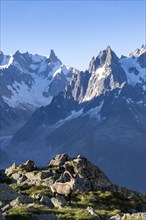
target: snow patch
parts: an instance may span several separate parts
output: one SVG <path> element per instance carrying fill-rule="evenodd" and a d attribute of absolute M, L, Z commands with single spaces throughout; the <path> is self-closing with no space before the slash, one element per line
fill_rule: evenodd
<path fill-rule="evenodd" d="M 62 119 L 54 125 L 53 124 L 53 128 L 57 128 L 61 126 L 65 123 L 74 119 L 78 117 L 82 114 L 83 114 L 83 109 L 82 109 L 78 111 L 73 110 L 72 112 L 71 110 L 71 114 L 67 117 L 64 119 Z"/>
<path fill-rule="evenodd" d="M 98 78 L 98 80 L 100 80 L 104 78 L 110 74 L 110 69 L 106 69 L 105 64 L 104 66 L 97 69 L 95 73 L 95 74 Z"/>
<path fill-rule="evenodd" d="M 137 61 L 138 58 L 135 58 L 132 57 L 128 58 L 124 58 L 120 60 L 120 62 L 122 66 L 122 67 L 126 73 L 127 77 L 128 84 L 131 85 L 135 86 L 138 83 L 142 84 L 140 83 L 146 82 L 145 73 L 146 75 L 146 68 L 141 68 L 141 67 Z M 130 67 L 131 68 L 135 68 L 139 73 L 137 75 L 133 72 L 129 72 Z M 144 85 L 143 84 L 143 89 L 145 89 Z"/>
<path fill-rule="evenodd" d="M 13 62 L 14 59 L 12 55 L 9 56 L 5 56 L 5 54 L 2 62 L 0 66 L 0 69 L 5 69 L 9 67 Z"/>
<path fill-rule="evenodd" d="M 43 92 L 47 91 L 49 83 L 49 81 L 39 76 L 34 73 L 35 74 L 32 74 L 34 81 L 31 88 L 30 88 L 23 82 L 19 83 L 15 81 L 12 85 L 13 86 L 8 85 L 7 87 L 12 93 L 13 94 L 11 98 L 10 98 L 3 96 L 4 101 L 9 105 L 14 108 L 16 107 L 25 109 L 26 108 L 29 106 L 38 107 L 45 106 L 51 103 L 52 98 L 51 96 L 47 97 L 47 98 L 43 96 Z M 20 88 L 22 89 L 17 89 Z"/>

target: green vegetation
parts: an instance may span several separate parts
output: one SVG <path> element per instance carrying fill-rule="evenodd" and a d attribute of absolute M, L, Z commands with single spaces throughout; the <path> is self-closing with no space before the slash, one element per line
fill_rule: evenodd
<path fill-rule="evenodd" d="M 60 218 L 65 220 L 67 219 L 74 220 L 74 219 L 78 220 L 82 220 L 86 219 L 91 220 L 96 218 L 89 214 L 86 209 L 89 205 L 90 206 L 97 212 L 100 217 L 101 220 L 106 218 L 104 217 L 108 216 L 112 216 L 118 213 L 127 213 L 129 209 L 132 209 L 136 211 L 140 211 L 141 205 L 144 203 L 146 203 L 146 199 L 140 199 L 135 201 L 132 199 L 124 197 L 122 193 L 113 192 L 101 190 L 97 190 L 99 191 L 85 192 L 77 191 L 73 194 L 72 199 L 72 204 L 71 206 L 67 206 L 60 209 L 56 208 L 51 209 L 48 207 L 43 205 L 37 204 L 34 205 L 34 209 L 30 210 L 29 209 L 27 205 L 24 205 L 11 208 L 7 213 L 7 215 L 6 219 L 9 220 L 15 220 L 19 219 L 24 220 L 28 220 L 30 216 L 34 216 L 40 214 L 54 214 Z M 41 192 L 45 194 L 46 195 L 51 196 L 51 193 L 49 188 L 48 187 L 36 186 L 31 186 L 27 189 L 24 190 L 19 187 L 15 184 L 11 184 L 10 186 L 15 190 L 20 192 L 23 194 L 30 196 L 35 193 L 36 194 L 40 193 Z"/>
<path fill-rule="evenodd" d="M 49 187 L 44 187 L 40 186 L 32 185 L 27 189 L 23 189 L 23 187 L 19 186 L 16 184 L 10 184 L 9 186 L 16 191 L 24 195 L 31 196 L 35 193 L 35 194 L 42 193 L 43 193 L 48 196 L 51 196 L 51 191 Z"/>

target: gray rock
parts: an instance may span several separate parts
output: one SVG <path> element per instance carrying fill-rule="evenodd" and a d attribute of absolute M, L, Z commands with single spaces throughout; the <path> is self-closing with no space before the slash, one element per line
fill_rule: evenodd
<path fill-rule="evenodd" d="M 25 181 L 27 178 L 25 175 L 24 175 L 20 176 L 20 177 L 17 181 L 18 185 L 19 184 Z"/>
<path fill-rule="evenodd" d="M 49 166 L 60 166 L 64 164 L 64 163 L 70 159 L 68 155 L 64 153 L 65 154 L 58 154 L 55 158 L 50 161 Z"/>
<path fill-rule="evenodd" d="M 131 213 L 128 213 L 124 214 L 118 214 L 114 216 L 111 217 L 110 220 L 146 220 L 146 213 L 135 213 L 129 214 Z"/>
<path fill-rule="evenodd" d="M 77 158 L 73 159 L 72 164 L 74 168 L 75 166 L 75 172 L 77 175 L 76 180 L 77 178 L 77 188 L 81 190 L 85 190 L 86 191 L 100 188 L 101 187 L 108 187 L 112 185 L 111 181 L 107 178 L 107 177 L 99 168 L 94 165 L 84 157 L 78 156 Z"/>
<path fill-rule="evenodd" d="M 9 202 L 15 199 L 19 196 L 20 196 L 20 194 L 16 192 L 11 188 L 7 185 L 5 184 L 0 184 L 0 201 L 5 202 Z"/>
<path fill-rule="evenodd" d="M 20 189 L 23 189 L 24 190 L 29 188 L 30 187 L 28 183 L 27 182 L 23 182 L 18 185 L 22 188 Z"/>
<path fill-rule="evenodd" d="M 95 210 L 91 207 L 87 207 L 87 209 L 86 209 L 91 215 L 97 217 L 95 218 L 99 219 L 99 216 Z"/>
<path fill-rule="evenodd" d="M 66 177 L 66 175 L 61 176 L 64 171 L 62 170 L 64 169 L 61 170 L 60 166 L 62 166 L 72 174 L 76 174 L 76 183 L 75 188 L 77 188 L 83 191 L 87 191 L 95 189 L 103 188 L 107 188 L 111 186 L 113 184 L 112 183 L 108 178 L 98 167 L 93 164 L 83 156 L 79 155 L 75 158 L 71 158 L 66 154 L 59 154 L 52 160 L 51 161 L 49 165 L 52 166 L 56 166 L 54 167 L 59 168 L 54 171 L 55 172 L 54 177 L 57 172 L 57 177 L 56 175 L 55 180 L 61 180 L 62 183 L 62 176 L 65 182 L 69 180 L 70 178 L 70 176 L 68 180 Z M 45 179 L 41 185 L 48 186 L 52 185 L 54 182 L 54 181 L 53 177 L 50 177 L 51 182 L 48 182 L 49 178 Z M 60 174 L 58 177 L 58 173 L 60 172 Z"/>
<path fill-rule="evenodd" d="M 43 195 L 44 197 L 44 193 L 40 193 L 36 194 L 34 193 L 31 197 L 36 200 L 40 200 Z"/>
<path fill-rule="evenodd" d="M 5 212 L 11 208 L 11 206 L 12 205 L 8 204 L 6 205 L 2 208 L 1 209 L 2 212 Z"/>
<path fill-rule="evenodd" d="M 16 206 L 20 204 L 29 204 L 34 202 L 34 200 L 32 198 L 25 195 L 22 195 L 18 197 L 14 200 L 10 202 L 10 205 L 13 206 L 11 207 Z"/>
<path fill-rule="evenodd" d="M 37 185 L 41 185 L 43 179 L 45 182 L 46 178 L 48 178 L 50 176 L 50 172 L 46 171 L 33 171 L 31 172 L 27 172 L 25 175 L 27 179 L 28 180 L 24 181 L 30 185 L 30 184 L 33 185 L 31 184 Z"/>
<path fill-rule="evenodd" d="M 69 204 L 67 202 L 63 197 L 59 196 L 55 198 L 53 198 L 55 197 L 51 198 L 51 201 L 56 208 L 61 208 Z"/>
<path fill-rule="evenodd" d="M 28 211 L 33 212 L 37 211 L 37 210 L 34 206 L 34 204 L 28 204 L 27 207 Z"/>
<path fill-rule="evenodd" d="M 43 195 L 40 200 L 40 202 L 44 204 L 45 205 L 50 206 L 48 207 L 53 208 L 54 207 L 52 203 L 51 198 L 45 195 Z"/>
<path fill-rule="evenodd" d="M 29 171 L 33 171 L 36 167 L 35 166 L 35 162 L 31 160 L 27 160 L 26 163 L 23 164 L 19 166 L 19 169 L 25 170 L 29 172 Z"/>
<path fill-rule="evenodd" d="M 12 173 L 12 178 L 16 180 L 16 181 L 23 175 L 19 173 L 14 173 L 13 175 Z"/>
<path fill-rule="evenodd" d="M 16 170 L 17 170 L 18 166 L 16 163 L 13 163 L 10 167 L 5 169 L 5 173 L 8 177 L 9 176 Z"/>
<path fill-rule="evenodd" d="M 120 220 L 121 218 L 122 217 L 118 214 L 116 215 L 111 217 L 110 220 Z"/>
<path fill-rule="evenodd" d="M 50 186 L 55 182 L 55 178 L 54 177 L 51 177 L 44 179 L 42 183 L 40 184 L 43 186 L 49 187 Z"/>

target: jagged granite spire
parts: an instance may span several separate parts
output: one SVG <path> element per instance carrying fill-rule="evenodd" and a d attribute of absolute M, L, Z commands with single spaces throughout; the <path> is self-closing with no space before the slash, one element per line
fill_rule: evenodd
<path fill-rule="evenodd" d="M 102 94 L 104 94 L 108 91 L 112 90 L 116 88 L 120 88 L 127 79 L 126 80 L 126 75 L 119 61 L 119 59 L 109 45 L 105 50 L 99 52 L 98 56 L 95 58 L 93 57 L 89 65 L 89 70 L 88 70 L 91 76 L 88 83 L 88 87 L 85 95 L 84 100 L 90 100 L 93 98 Z"/>
<path fill-rule="evenodd" d="M 98 68 L 103 66 L 104 64 L 109 65 L 110 65 L 113 60 L 115 60 L 117 63 L 119 60 L 119 58 L 117 56 L 112 50 L 110 46 L 109 46 L 105 49 L 107 50 L 104 50 L 100 51 L 97 57 L 95 57 L 97 58 L 93 57 L 89 65 L 89 71 L 90 73 L 94 71 Z"/>
<path fill-rule="evenodd" d="M 50 51 L 49 62 L 53 63 L 51 64 L 59 62 L 61 63 L 61 62 L 56 55 L 52 49 Z"/>

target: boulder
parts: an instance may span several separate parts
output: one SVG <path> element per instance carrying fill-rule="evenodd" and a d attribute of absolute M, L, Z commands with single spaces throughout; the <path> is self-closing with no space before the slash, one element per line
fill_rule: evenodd
<path fill-rule="evenodd" d="M 63 198 L 65 197 L 57 196 L 59 197 L 53 198 L 55 197 L 51 198 L 51 201 L 55 207 L 60 208 L 64 207 L 64 206 L 68 205 L 67 201 Z"/>
<path fill-rule="evenodd" d="M 44 193 L 40 192 L 42 193 L 36 193 L 38 194 L 34 193 L 31 197 L 36 200 L 40 200 L 43 195 L 44 197 Z"/>
<path fill-rule="evenodd" d="M 16 180 L 16 181 L 23 175 L 19 173 L 14 173 L 13 175 L 12 173 L 12 178 Z"/>
<path fill-rule="evenodd" d="M 1 209 L 2 213 L 5 212 L 11 208 L 11 206 L 12 205 L 8 204 L 6 205 L 2 208 Z"/>
<path fill-rule="evenodd" d="M 19 184 L 25 181 L 27 178 L 25 175 L 24 175 L 20 176 L 20 177 L 17 181 L 18 185 Z"/>
<path fill-rule="evenodd" d="M 87 207 L 87 209 L 86 209 L 91 215 L 96 217 L 96 219 L 99 219 L 99 217 L 96 211 L 91 207 Z"/>
<path fill-rule="evenodd" d="M 49 206 L 49 208 L 53 208 L 54 206 L 52 202 L 51 203 L 51 198 L 45 195 L 43 195 L 40 200 L 40 202 L 47 206 Z"/>
<path fill-rule="evenodd" d="M 9 202 L 15 199 L 19 196 L 21 195 L 17 192 L 16 192 L 11 188 L 7 185 L 5 184 L 0 184 L 0 201 L 4 202 L 5 203 Z"/>
<path fill-rule="evenodd" d="M 114 216 L 111 217 L 110 220 L 146 220 L 146 213 L 135 213 L 131 214 L 127 213 L 125 214 L 118 214 Z"/>
<path fill-rule="evenodd" d="M 120 220 L 121 218 L 122 217 L 118 214 L 116 215 L 111 217 L 110 220 Z"/>
<path fill-rule="evenodd" d="M 22 204 L 29 204 L 34 202 L 33 198 L 29 197 L 25 195 L 22 195 L 18 197 L 14 200 L 10 202 L 10 204 L 12 207 L 15 206 Z"/>
<path fill-rule="evenodd" d="M 19 187 L 23 190 L 31 188 L 30 187 L 28 183 L 27 182 L 23 182 L 19 184 Z"/>
<path fill-rule="evenodd" d="M 37 176 L 38 174 L 38 176 L 41 180 L 44 179 L 49 178 L 47 177 L 53 176 L 51 175 L 53 174 L 48 171 L 40 171 L 42 172 L 38 172 Z"/>
<path fill-rule="evenodd" d="M 19 166 L 20 171 L 21 170 L 25 170 L 29 172 L 30 171 L 34 171 L 32 170 L 36 169 L 35 162 L 31 160 L 27 160 L 26 163 L 23 164 Z"/>
<path fill-rule="evenodd" d="M 31 212 L 36 212 L 38 210 L 33 206 L 36 204 L 32 203 L 34 204 L 28 204 L 27 206 L 27 210 Z"/>
<path fill-rule="evenodd" d="M 55 183 L 55 178 L 54 177 L 51 177 L 44 179 L 42 183 L 40 184 L 43 186 L 49 187 L 49 186 L 53 185 L 54 181 Z"/>
<path fill-rule="evenodd" d="M 48 171 L 31 171 L 33 172 L 29 172 L 25 173 L 26 178 L 27 178 L 25 182 L 26 183 L 29 185 L 39 185 L 37 186 L 41 185 L 42 181 L 45 181 L 50 176 L 50 172 Z"/>
<path fill-rule="evenodd" d="M 65 154 L 59 154 L 54 158 L 50 161 L 49 166 L 50 167 L 60 166 L 64 164 L 65 162 L 70 160 L 70 158 L 67 154 L 63 153 Z"/>
<path fill-rule="evenodd" d="M 33 172 L 29 172 L 25 173 L 25 175 L 27 178 L 28 179 L 37 179 L 38 177 L 37 178 L 38 171 L 31 171 Z"/>
<path fill-rule="evenodd" d="M 27 178 L 21 171 L 19 171 L 17 172 L 13 174 L 12 174 L 11 178 L 12 176 L 12 181 L 18 183 L 19 184 L 25 181 Z"/>
<path fill-rule="evenodd" d="M 8 177 L 9 176 L 16 170 L 17 170 L 18 166 L 16 163 L 13 163 L 10 167 L 5 169 L 5 173 Z"/>

